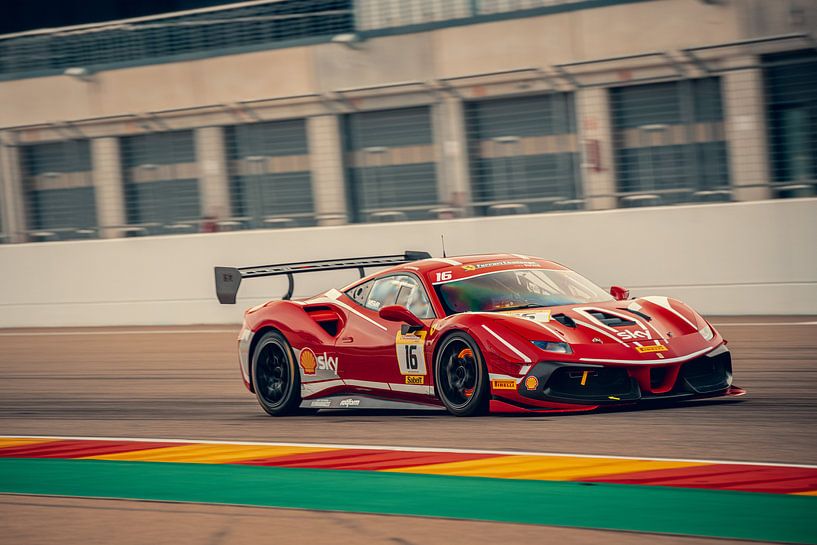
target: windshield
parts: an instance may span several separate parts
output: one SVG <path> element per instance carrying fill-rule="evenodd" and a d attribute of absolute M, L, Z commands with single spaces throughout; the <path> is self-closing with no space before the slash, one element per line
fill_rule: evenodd
<path fill-rule="evenodd" d="M 435 285 L 437 294 L 447 314 L 451 314 L 470 311 L 499 311 L 525 308 L 546 307 L 570 304 L 604 302 L 614 300 L 609 294 L 577 273 L 567 270 L 527 269 L 501 271 Z"/>

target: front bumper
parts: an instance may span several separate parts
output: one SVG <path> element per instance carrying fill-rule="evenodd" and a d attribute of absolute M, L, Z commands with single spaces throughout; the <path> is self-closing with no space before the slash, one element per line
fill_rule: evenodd
<path fill-rule="evenodd" d="M 725 347 L 683 363 L 667 365 L 611 366 L 546 361 L 537 363 L 519 383 L 517 393 L 534 407 L 540 403 L 550 403 L 599 406 L 623 404 L 650 400 L 677 399 L 726 395 L 732 386 L 732 371 L 731 354 Z"/>

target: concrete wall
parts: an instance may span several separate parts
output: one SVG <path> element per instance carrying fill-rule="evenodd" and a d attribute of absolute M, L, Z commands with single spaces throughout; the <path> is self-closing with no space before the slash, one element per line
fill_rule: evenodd
<path fill-rule="evenodd" d="M 243 309 L 284 293 L 286 281 L 276 277 L 245 282 L 236 306 L 220 306 L 215 299 L 213 269 L 215 265 L 244 266 L 288 261 L 398 253 L 406 249 L 427 250 L 439 256 L 440 234 L 444 234 L 449 255 L 485 252 L 507 252 L 539 255 L 568 265 L 605 287 L 615 283 L 631 288 L 634 295 L 663 294 L 681 298 L 705 314 L 817 314 L 817 198 L 718 205 L 690 206 L 471 219 L 413 223 L 367 225 L 127 239 L 8 245 L 0 247 L 0 327 L 233 323 L 240 321 Z M 296 284 L 296 295 L 307 295 L 354 280 L 355 271 L 303 275 Z"/>

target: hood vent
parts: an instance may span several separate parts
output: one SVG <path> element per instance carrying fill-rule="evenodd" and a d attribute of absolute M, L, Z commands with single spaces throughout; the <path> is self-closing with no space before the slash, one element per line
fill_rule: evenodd
<path fill-rule="evenodd" d="M 577 328 L 575 321 L 567 315 L 563 314 L 557 314 L 550 317 L 554 320 L 565 326 L 573 328 Z"/>
<path fill-rule="evenodd" d="M 615 315 L 609 314 L 601 311 L 589 310 L 585 310 L 586 313 L 605 325 L 609 327 L 614 327 L 633 326 L 637 324 L 634 321 L 628 320 Z"/>
<path fill-rule="evenodd" d="M 629 312 L 638 316 L 647 321 L 651 321 L 652 319 L 650 316 L 642 312 L 635 310 L 627 308 L 621 308 L 618 310 Z"/>

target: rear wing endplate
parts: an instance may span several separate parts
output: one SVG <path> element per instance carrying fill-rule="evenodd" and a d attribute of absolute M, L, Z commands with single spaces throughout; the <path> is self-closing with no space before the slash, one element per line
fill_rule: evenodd
<path fill-rule="evenodd" d="M 383 267 L 396 265 L 424 259 L 431 258 L 430 253 L 419 251 L 407 251 L 402 254 L 343 259 L 321 260 L 236 268 L 230 267 L 215 267 L 216 293 L 220 304 L 235 304 L 238 290 L 242 279 L 286 275 L 288 279 L 288 290 L 282 299 L 287 300 L 292 297 L 294 288 L 294 275 L 302 273 L 328 271 L 348 269 L 358 269 L 361 278 L 365 276 L 365 268 L 372 267 Z"/>

